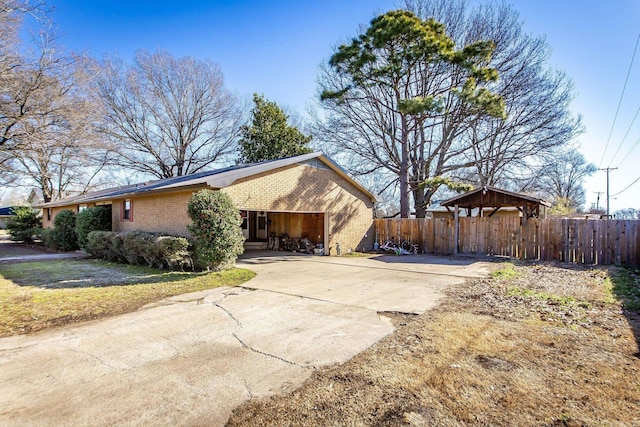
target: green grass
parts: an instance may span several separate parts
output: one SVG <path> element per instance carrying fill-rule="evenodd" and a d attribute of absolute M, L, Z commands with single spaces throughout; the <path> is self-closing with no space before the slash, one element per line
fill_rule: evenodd
<path fill-rule="evenodd" d="M 56 260 L 55 261 L 6 264 L 0 264 L 0 336 L 34 332 L 48 328 L 87 320 L 107 317 L 134 311 L 147 304 L 177 295 L 225 286 L 236 286 L 254 277 L 255 273 L 242 269 L 233 269 L 222 272 L 200 273 L 170 272 L 90 260 Z"/>
<path fill-rule="evenodd" d="M 590 303 L 583 301 L 579 301 L 575 298 L 571 296 L 561 296 L 544 292 L 536 292 L 530 289 L 523 289 L 517 286 L 510 286 L 507 290 L 507 295 L 512 296 L 516 295 L 554 302 L 561 305 L 569 305 L 578 304 L 585 307 L 590 306 Z"/>
<path fill-rule="evenodd" d="M 516 270 L 514 264 L 510 263 L 505 263 L 504 267 L 491 273 L 492 278 L 505 279 L 511 279 L 516 278 L 521 276 L 523 274 Z"/>
<path fill-rule="evenodd" d="M 0 264 L 0 274 L 18 285 L 51 288 L 96 286 L 110 286 L 137 283 L 164 282 L 187 279 L 204 273 L 160 270 L 146 267 L 115 263 L 101 260 L 49 260 L 8 264 Z"/>
<path fill-rule="evenodd" d="M 638 270 L 623 268 L 612 269 L 609 275 L 605 280 L 605 290 L 608 295 L 605 302 L 611 302 L 616 300 L 620 301 L 625 309 L 632 311 L 640 312 L 640 271 Z"/>
<path fill-rule="evenodd" d="M 520 296 L 542 300 L 551 301 L 561 305 L 576 305 L 586 308 L 591 308 L 594 303 L 601 303 L 610 304 L 621 303 L 625 309 L 632 311 L 640 312 L 640 270 L 634 269 L 611 267 L 607 277 L 605 277 L 602 283 L 604 296 L 595 300 L 585 300 L 577 298 L 573 296 L 563 296 L 545 292 L 541 292 L 513 285 L 508 286 L 506 293 L 511 296 Z M 520 273 L 516 270 L 512 264 L 508 264 L 503 268 L 491 274 L 493 278 L 510 279 L 519 277 Z"/>

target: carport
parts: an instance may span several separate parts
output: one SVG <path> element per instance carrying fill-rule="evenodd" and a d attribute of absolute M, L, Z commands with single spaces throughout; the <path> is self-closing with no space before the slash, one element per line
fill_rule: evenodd
<path fill-rule="evenodd" d="M 269 238 L 275 237 L 279 239 L 285 236 L 290 239 L 296 240 L 307 239 L 313 244 L 325 244 L 325 237 L 328 233 L 328 215 L 323 212 L 295 212 L 242 210 L 241 215 L 243 219 L 242 228 L 246 241 L 244 246 L 248 249 L 269 249 Z"/>

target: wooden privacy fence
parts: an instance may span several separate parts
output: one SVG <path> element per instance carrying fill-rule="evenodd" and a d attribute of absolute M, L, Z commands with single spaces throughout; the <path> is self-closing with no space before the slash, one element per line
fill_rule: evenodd
<path fill-rule="evenodd" d="M 461 217 L 459 221 L 459 238 L 456 246 L 455 237 L 455 222 L 454 218 L 438 219 L 374 219 L 377 241 L 381 244 L 388 240 L 400 241 L 409 240 L 419 245 L 419 251 L 423 253 L 448 255 L 453 254 L 495 255 L 528 260 L 552 260 L 590 264 L 612 264 L 639 267 L 640 229 L 640 220 L 528 219 L 523 225 L 520 217 Z"/>

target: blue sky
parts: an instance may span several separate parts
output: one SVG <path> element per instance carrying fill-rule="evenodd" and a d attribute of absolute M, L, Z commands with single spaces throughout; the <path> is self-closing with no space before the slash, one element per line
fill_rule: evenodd
<path fill-rule="evenodd" d="M 49 0 L 48 4 L 55 7 L 53 17 L 63 36 L 61 42 L 70 50 L 87 52 L 96 57 L 116 53 L 125 60 L 131 59 L 134 51 L 141 48 L 153 51 L 161 47 L 176 56 L 189 55 L 218 63 L 224 73 L 227 87 L 243 98 L 254 92 L 263 93 L 266 97 L 303 114 L 316 95 L 316 77 L 319 64 L 328 58 L 336 45 L 356 35 L 359 25 L 365 25 L 377 14 L 398 7 L 392 0 L 224 1 L 149 1 Z M 587 131 L 578 138 L 585 156 L 599 167 L 616 167 L 640 137 L 640 119 L 633 125 L 616 158 L 612 159 L 640 105 L 640 50 L 635 59 L 613 133 L 605 156 L 604 151 L 636 41 L 640 32 L 640 2 L 636 0 L 515 0 L 510 2 L 521 15 L 527 32 L 546 36 L 553 50 L 549 65 L 565 72 L 574 80 L 577 97 L 571 109 L 582 116 Z M 611 172 L 611 195 L 618 193 L 640 176 L 640 143 L 618 170 Z M 627 207 L 640 208 L 640 181 L 611 201 L 611 210 Z M 605 172 L 598 172 L 587 184 L 587 206 L 596 201 L 594 192 L 606 190 Z"/>

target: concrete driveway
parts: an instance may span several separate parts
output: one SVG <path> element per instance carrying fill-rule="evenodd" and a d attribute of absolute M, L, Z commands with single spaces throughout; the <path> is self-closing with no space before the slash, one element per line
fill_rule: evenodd
<path fill-rule="evenodd" d="M 17 336 L 0 339 L 0 425 L 223 425 L 233 409 L 248 399 L 268 396 L 296 388 L 317 368 L 344 362 L 394 330 L 384 312 L 422 313 L 435 305 L 446 287 L 462 284 L 466 278 L 480 277 L 488 272 L 488 264 L 422 256 L 362 258 L 347 258 L 250 254 L 239 261 L 239 266 L 256 271 L 257 277 L 238 288 L 223 288 L 175 297 L 133 313 L 29 336 Z"/>
<path fill-rule="evenodd" d="M 434 306 L 442 298 L 446 287 L 463 283 L 466 279 L 480 277 L 488 273 L 488 264 L 466 260 L 423 255 L 408 256 L 342 257 L 311 257 L 303 255 L 296 256 L 290 255 L 279 256 L 279 252 L 272 252 L 266 256 L 256 252 L 243 257 L 241 265 L 256 272 L 258 276 L 245 285 L 247 287 L 311 299 L 373 310 L 379 312 L 395 312 L 421 314 Z"/>

